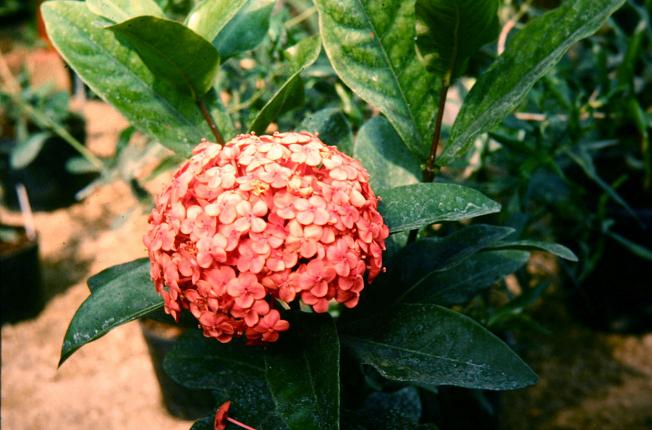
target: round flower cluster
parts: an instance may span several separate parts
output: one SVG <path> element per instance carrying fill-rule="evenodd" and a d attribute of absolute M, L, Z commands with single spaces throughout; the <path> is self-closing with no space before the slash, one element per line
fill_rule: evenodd
<path fill-rule="evenodd" d="M 303 133 L 276 133 L 272 136 L 240 135 L 223 146 L 203 141 L 194 149 L 192 157 L 175 173 L 173 181 L 158 198 L 149 219 L 151 227 L 144 239 L 151 262 L 151 276 L 158 291 L 165 300 L 165 311 L 177 319 L 182 308 L 188 309 L 198 320 L 205 335 L 227 343 L 235 336 L 246 336 L 249 343 L 277 341 L 278 333 L 289 329 L 289 324 L 274 307 L 277 301 L 289 303 L 299 299 L 316 312 L 327 312 L 331 302 L 338 302 L 349 308 L 356 306 L 365 282 L 372 282 L 382 269 L 382 254 L 389 231 L 377 209 L 377 200 L 368 183 L 369 175 L 360 163 L 321 141 L 314 134 Z"/>

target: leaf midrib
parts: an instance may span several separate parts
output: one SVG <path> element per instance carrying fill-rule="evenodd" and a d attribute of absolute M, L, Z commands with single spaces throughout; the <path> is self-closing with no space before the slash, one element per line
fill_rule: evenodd
<path fill-rule="evenodd" d="M 391 349 L 399 351 L 441 360 L 458 364 L 467 365 L 471 367 L 477 367 L 483 369 L 491 369 L 487 365 L 472 363 L 448 357 L 440 356 L 441 355 L 427 353 L 420 351 L 394 345 L 379 342 L 366 338 L 350 335 L 343 335 L 344 338 L 355 339 L 356 341 L 373 345 L 383 348 Z"/>
<path fill-rule="evenodd" d="M 361 9 L 369 27 L 371 28 L 375 36 L 373 40 L 379 47 L 384 59 L 389 66 L 390 71 L 398 89 L 401 98 L 404 105 L 405 106 L 413 126 L 419 136 L 420 140 L 423 138 L 419 129 L 418 124 L 410 107 L 409 103 L 401 85 L 393 65 L 381 41 L 380 35 L 368 14 L 361 0 L 355 0 Z"/>

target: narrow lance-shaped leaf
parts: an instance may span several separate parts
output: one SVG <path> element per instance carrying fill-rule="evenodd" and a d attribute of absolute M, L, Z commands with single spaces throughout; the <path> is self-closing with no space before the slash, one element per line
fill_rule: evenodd
<path fill-rule="evenodd" d="M 345 344 L 356 354 L 363 364 L 371 365 L 385 377 L 392 380 L 429 385 L 452 385 L 471 388 L 499 390 L 523 388 L 536 382 L 538 378 L 525 363 L 498 338 L 472 319 L 461 314 L 436 305 L 420 304 L 402 304 L 392 313 L 355 321 L 340 327 Z"/>
<path fill-rule="evenodd" d="M 457 271 L 456 267 L 463 264 L 469 257 L 481 250 L 494 245 L 514 231 L 512 228 L 478 224 L 469 226 L 443 237 L 430 237 L 418 240 L 406 246 L 386 260 L 387 271 L 379 277 L 365 295 L 357 310 L 363 312 L 390 306 L 398 302 L 403 301 L 412 296 L 413 290 L 421 290 L 424 279 L 428 279 L 431 274 L 448 270 Z M 397 236 L 392 234 L 390 240 Z M 461 275 L 466 273 L 461 269 Z"/>
<path fill-rule="evenodd" d="M 602 26 L 609 16 L 623 4 L 626 0 L 568 0 L 558 8 L 532 20 L 512 38 L 506 50 L 485 72 L 481 73 L 473 88 L 467 96 L 451 131 L 450 137 L 443 153 L 437 158 L 437 164 L 442 165 L 448 164 L 463 154 L 470 146 L 478 135 L 489 131 L 497 125 L 519 105 L 536 82 L 553 68 L 574 43 L 593 34 Z"/>
<path fill-rule="evenodd" d="M 343 2 L 338 0 L 315 0 L 318 9 L 321 34 L 325 50 L 334 69 L 343 82 L 360 97 L 380 110 L 396 130 L 404 143 L 421 161 L 428 153 L 436 106 L 434 90 L 435 80 L 416 57 L 414 45 L 415 29 L 415 0 L 360 0 Z"/>
<path fill-rule="evenodd" d="M 433 223 L 445 221 L 457 221 L 497 212 L 500 210 L 500 205 L 476 190 L 455 184 L 441 183 L 422 183 L 393 188 L 382 193 L 379 208 L 382 215 L 391 232 L 397 232 L 414 229 Z"/>
<path fill-rule="evenodd" d="M 339 371 L 340 367 L 339 356 L 339 340 L 335 326 L 330 316 L 299 316 L 291 320 L 293 332 L 289 333 L 288 339 L 282 339 L 280 344 L 271 346 L 265 355 L 267 383 L 279 413 L 290 429 L 315 429 L 334 430 L 339 429 Z"/>
<path fill-rule="evenodd" d="M 403 300 L 407 303 L 432 303 L 447 306 L 466 303 L 479 292 L 525 265 L 529 259 L 529 253 L 525 251 L 501 250 L 483 251 L 461 261 L 458 265 L 443 271 L 434 272 L 421 281 Z"/>
<path fill-rule="evenodd" d="M 86 0 L 86 4 L 91 12 L 104 17 L 116 23 L 119 23 L 138 16 L 152 16 L 164 18 L 165 14 L 154 0 Z"/>
<path fill-rule="evenodd" d="M 139 318 L 163 306 L 163 300 L 156 291 L 150 279 L 149 264 L 147 260 L 138 260 L 138 263 L 132 262 L 126 267 L 100 273 L 89 285 L 93 293 L 83 302 L 73 317 L 65 335 L 61 353 L 59 366 L 78 349 L 84 345 L 99 338 L 118 326 Z"/>
<path fill-rule="evenodd" d="M 38 155 L 47 139 L 53 135 L 49 132 L 46 131 L 33 134 L 27 139 L 23 141 L 19 141 L 12 151 L 10 158 L 10 164 L 13 169 L 22 169 L 31 163 Z"/>
<path fill-rule="evenodd" d="M 362 162 L 363 166 L 367 169 L 370 175 L 370 182 L 373 189 L 377 192 L 400 186 L 418 183 L 421 172 L 419 163 L 405 148 L 396 132 L 385 118 L 381 116 L 377 116 L 366 122 L 360 129 L 357 135 L 353 153 L 354 157 Z"/>
<path fill-rule="evenodd" d="M 294 70 L 293 74 L 289 78 L 264 106 L 253 121 L 249 129 L 258 134 L 263 134 L 270 123 L 283 113 L 303 103 L 303 83 L 300 76 L 301 72 L 315 62 L 319 56 L 321 45 L 319 38 L 316 35 L 303 40 L 293 47 L 289 48 L 286 53 Z"/>
<path fill-rule="evenodd" d="M 219 59 L 216 49 L 202 37 L 178 22 L 149 16 L 142 16 L 134 18 L 108 28 L 118 34 L 118 39 L 124 38 L 130 46 L 136 49 L 143 61 L 156 77 L 167 80 L 170 85 L 179 87 L 182 91 L 186 91 L 194 98 L 204 95 L 212 85 L 219 63 Z"/>
<path fill-rule="evenodd" d="M 513 241 L 500 242 L 491 247 L 495 249 L 536 249 L 548 252 L 556 256 L 572 262 L 577 262 L 578 260 L 577 256 L 568 248 L 560 244 L 529 240 L 517 240 Z"/>
<path fill-rule="evenodd" d="M 83 2 L 73 1 L 52 1 L 44 3 L 41 7 L 49 36 L 55 46 L 67 62 L 93 91 L 106 101 L 115 106 L 133 125 L 151 136 L 181 155 L 187 155 L 200 139 L 212 135 L 192 96 L 179 92 L 176 88 L 157 78 L 143 62 L 138 53 L 120 43 L 114 33 L 98 26 L 99 17 L 91 13 Z"/>
<path fill-rule="evenodd" d="M 442 77 L 446 85 L 450 84 L 451 80 L 459 76 L 463 71 L 469 58 L 482 46 L 492 41 L 498 36 L 499 26 L 497 14 L 499 0 L 416 0 L 416 9 L 417 24 L 416 28 L 418 52 L 422 60 L 430 71 Z"/>

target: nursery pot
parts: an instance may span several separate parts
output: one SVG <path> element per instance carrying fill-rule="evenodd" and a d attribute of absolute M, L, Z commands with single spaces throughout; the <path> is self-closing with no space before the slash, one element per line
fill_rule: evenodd
<path fill-rule="evenodd" d="M 38 239 L 30 239 L 23 227 L 12 226 L 0 224 L 0 274 L 2 297 L 0 317 L 3 324 L 7 322 L 13 322 L 34 317 L 41 311 L 44 305 L 44 296 L 42 288 L 39 257 Z"/>
<path fill-rule="evenodd" d="M 652 300 L 650 274 L 652 262 L 634 253 L 617 240 L 606 236 L 603 254 L 594 271 L 576 288 L 572 290 L 570 303 L 572 312 L 588 325 L 599 330 L 630 333 L 643 333 L 652 331 Z M 612 231 L 652 250 L 652 209 L 643 209 L 635 210 L 638 220 L 623 210 L 611 210 L 610 217 L 615 221 Z"/>
<path fill-rule="evenodd" d="M 26 166 L 19 169 L 12 168 L 10 164 L 10 151 L 16 144 L 15 140 L 7 139 L 0 142 L 0 180 L 4 189 L 4 197 L 6 205 L 13 209 L 18 209 L 19 205 L 15 190 L 16 184 L 23 184 L 26 188 L 30 199 L 30 203 L 33 209 L 47 211 L 69 206 L 76 202 L 75 194 L 79 191 L 98 175 L 94 173 L 88 174 L 72 174 L 66 168 L 66 163 L 71 159 L 80 155 L 68 143 L 58 137 L 54 136 L 47 139 L 35 159 Z M 82 117 L 72 114 L 65 124 L 70 133 L 81 142 L 85 142 L 85 123 Z"/>
<path fill-rule="evenodd" d="M 171 415 L 179 418 L 191 420 L 201 418 L 211 414 L 214 410 L 214 401 L 210 390 L 190 389 L 176 382 L 164 372 L 163 363 L 165 356 L 173 347 L 177 339 L 183 332 L 178 326 L 148 319 L 142 319 L 140 324 L 160 387 L 164 405 Z"/>

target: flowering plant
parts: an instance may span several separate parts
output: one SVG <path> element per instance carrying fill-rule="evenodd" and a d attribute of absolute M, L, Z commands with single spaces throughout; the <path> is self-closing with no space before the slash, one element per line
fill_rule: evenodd
<path fill-rule="evenodd" d="M 517 389 L 535 383 L 536 375 L 508 346 L 479 323 L 460 312 L 474 296 L 527 263 L 530 248 L 540 248 L 572 261 L 574 254 L 562 246 L 516 239 L 512 228 L 459 221 L 499 212 L 500 206 L 477 190 L 456 183 L 455 164 L 466 165 L 465 154 L 477 139 L 508 116 L 538 79 L 551 69 L 574 42 L 593 33 L 624 0 L 572 0 L 528 23 L 509 43 L 481 75 L 467 96 L 442 148 L 440 142 L 448 92 L 464 73 L 475 73 L 468 62 L 499 35 L 498 1 L 387 0 L 382 2 L 314 0 L 314 8 L 293 13 L 269 0 L 207 0 L 197 3 L 182 22 L 171 20 L 155 1 L 90 0 L 47 2 L 42 9 L 50 38 L 63 57 L 95 93 L 118 108 L 136 128 L 186 159 L 156 200 L 144 241 L 149 257 L 109 268 L 88 279 L 91 294 L 74 315 L 64 340 L 61 360 L 121 324 L 165 310 L 176 320 L 191 313 L 201 330 L 189 328 L 165 359 L 165 372 L 184 386 L 213 390 L 217 414 L 198 421 L 193 428 L 225 428 L 230 406 L 238 420 L 260 429 L 434 428 L 422 414 L 424 394 L 446 385 L 489 390 Z M 256 47 L 253 55 L 272 87 L 278 75 L 284 77 L 265 105 L 257 102 L 266 91 L 252 93 L 237 81 L 250 67 L 234 67 L 235 60 Z M 272 122 L 290 131 L 265 135 Z M 354 101 L 342 84 L 375 109 Z M 243 91 L 252 97 L 245 103 L 238 102 Z M 297 127 L 296 113 L 308 116 Z M 310 10 L 318 12 L 318 23 L 310 19 Z"/>

